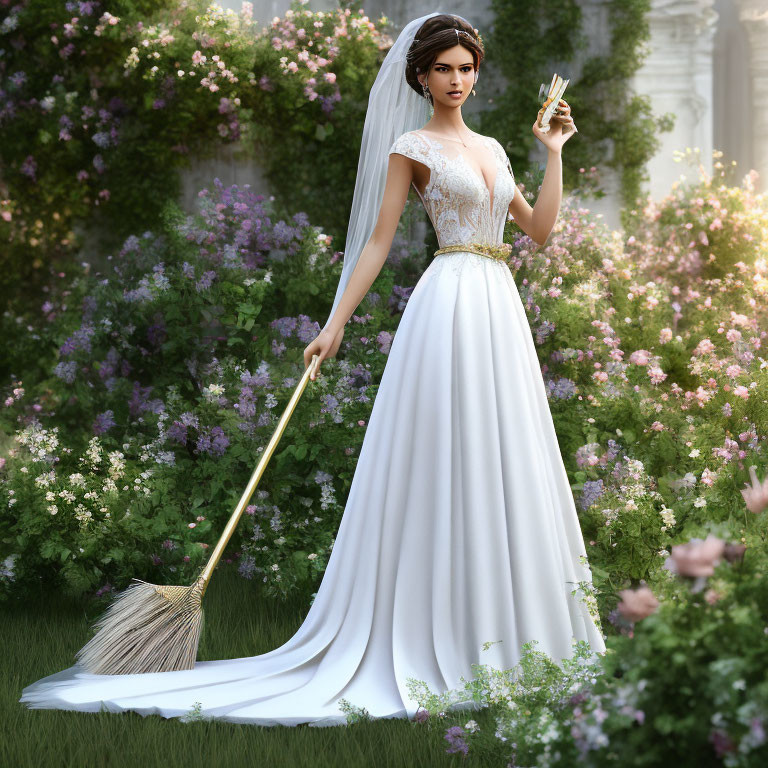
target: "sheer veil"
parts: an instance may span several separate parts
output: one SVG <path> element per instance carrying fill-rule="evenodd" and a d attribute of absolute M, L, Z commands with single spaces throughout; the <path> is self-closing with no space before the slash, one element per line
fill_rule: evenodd
<path fill-rule="evenodd" d="M 442 12 L 436 11 L 410 21 L 404 28 L 385 57 L 371 90 L 364 124 L 357 175 L 348 227 L 342 272 L 332 307 L 325 325 L 327 327 L 336 310 L 364 247 L 373 232 L 384 192 L 388 162 L 388 151 L 393 143 L 402 133 L 420 128 L 428 120 L 428 102 L 407 84 L 405 77 L 406 55 L 421 25 L 429 18 Z"/>

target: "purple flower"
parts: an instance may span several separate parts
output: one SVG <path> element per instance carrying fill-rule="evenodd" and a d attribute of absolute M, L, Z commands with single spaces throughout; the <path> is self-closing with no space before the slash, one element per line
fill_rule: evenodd
<path fill-rule="evenodd" d="M 36 161 L 32 155 L 28 155 L 20 167 L 20 171 L 25 175 L 34 180 L 37 168 Z"/>
<path fill-rule="evenodd" d="M 549 379 L 547 382 L 547 389 L 549 396 L 559 399 L 572 399 L 576 394 L 576 387 L 573 381 L 565 377 L 561 377 L 557 379 Z"/>
<path fill-rule="evenodd" d="M 272 321 L 271 320 L 270 327 L 277 330 L 283 338 L 289 338 L 295 329 L 297 324 L 297 319 L 293 317 L 282 317 Z"/>
<path fill-rule="evenodd" d="M 321 408 L 321 413 L 327 413 L 332 411 L 338 407 L 339 403 L 337 399 L 333 395 L 329 394 L 322 395 L 322 400 L 324 404 Z"/>
<path fill-rule="evenodd" d="M 166 435 L 171 439 L 183 445 L 187 443 L 187 426 L 183 424 L 180 421 L 176 420 L 166 429 Z"/>
<path fill-rule="evenodd" d="M 149 393 L 153 390 L 153 386 L 141 387 L 139 382 L 134 381 L 132 394 L 128 404 L 130 415 L 134 418 L 143 412 L 151 409 L 148 398 Z"/>
<path fill-rule="evenodd" d="M 592 481 L 588 480 L 584 482 L 582 493 L 578 504 L 583 511 L 587 509 L 598 500 L 603 493 L 603 480 L 601 479 Z"/>
<path fill-rule="evenodd" d="M 447 729 L 444 737 L 451 746 L 446 751 L 446 753 L 455 753 L 462 752 L 465 756 L 469 750 L 469 746 L 463 738 L 465 734 L 464 729 L 460 726 L 454 726 Z"/>
<path fill-rule="evenodd" d="M 103 434 L 116 425 L 114 418 L 114 414 L 112 410 L 109 410 L 97 415 L 92 427 L 93 432 L 95 435 L 99 435 Z"/>
<path fill-rule="evenodd" d="M 241 380 L 244 385 L 251 387 L 269 387 L 271 383 L 268 363 L 266 361 L 262 360 L 254 375 L 250 374 L 247 370 L 241 374 Z"/>
<path fill-rule="evenodd" d="M 66 383 L 70 384 L 74 382 L 77 369 L 77 363 L 74 361 L 68 361 L 64 362 L 61 362 L 57 364 L 53 371 L 54 375 L 61 379 Z"/>
<path fill-rule="evenodd" d="M 318 321 L 311 321 L 309 317 L 305 315 L 299 315 L 299 320 L 302 322 L 297 331 L 297 338 L 303 343 L 307 344 L 313 340 L 321 330 Z"/>
<path fill-rule="evenodd" d="M 84 16 L 91 16 L 100 3 L 96 2 L 93 0 L 86 0 L 76 4 L 74 3 L 67 3 L 67 9 L 70 10 L 69 5 L 73 6 L 72 10 L 74 11 L 74 6 L 77 5 L 79 8 L 79 15 Z"/>
<path fill-rule="evenodd" d="M 119 356 L 115 347 L 110 347 L 110 348 L 104 361 L 102 361 L 99 367 L 99 376 L 106 381 L 115 375 L 119 361 Z"/>
<path fill-rule="evenodd" d="M 197 282 L 195 287 L 198 292 L 201 292 L 210 288 L 214 279 L 217 277 L 217 272 L 210 270 L 205 272 Z"/>
<path fill-rule="evenodd" d="M 222 456 L 229 444 L 229 440 L 220 426 L 215 426 L 210 431 L 206 430 L 199 432 L 195 453 L 205 453 L 215 456 Z"/>
<path fill-rule="evenodd" d="M 94 333 L 94 328 L 89 325 L 84 325 L 72 334 L 64 343 L 60 349 L 60 355 L 64 356 L 68 356 L 77 350 L 81 350 L 87 352 L 91 352 L 91 340 Z"/>
<path fill-rule="evenodd" d="M 255 560 L 252 555 L 246 554 L 240 560 L 238 567 L 238 571 L 241 576 L 248 579 L 252 579 L 256 568 Z"/>
<path fill-rule="evenodd" d="M 413 290 L 413 287 L 405 287 L 397 285 L 393 285 L 392 294 L 389 299 L 388 303 L 389 307 L 396 306 L 397 311 L 403 311 Z"/>
<path fill-rule="evenodd" d="M 240 391 L 240 396 L 238 402 L 235 406 L 240 416 L 244 419 L 252 419 L 256 413 L 255 402 L 255 397 L 252 388 L 249 386 L 243 386 Z"/>
<path fill-rule="evenodd" d="M 535 330 L 535 339 L 537 344 L 542 344 L 546 339 L 549 336 L 555 331 L 555 324 L 549 320 L 544 320 Z"/>
<path fill-rule="evenodd" d="M 376 336 L 376 341 L 379 346 L 379 350 L 384 354 L 388 355 L 391 348 L 391 344 L 393 339 L 393 335 L 387 331 L 383 330 Z"/>

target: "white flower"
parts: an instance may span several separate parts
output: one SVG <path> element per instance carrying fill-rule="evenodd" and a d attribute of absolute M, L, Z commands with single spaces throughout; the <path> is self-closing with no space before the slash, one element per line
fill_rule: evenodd
<path fill-rule="evenodd" d="M 307 559 L 313 560 L 317 558 L 317 553 L 310 553 L 307 557 L 309 558 Z"/>
<path fill-rule="evenodd" d="M 700 454 L 700 450 L 695 448 L 689 453 L 689 457 L 695 458 L 699 456 Z"/>
<path fill-rule="evenodd" d="M 271 570 L 276 571 L 280 570 L 279 569 L 279 565 L 277 564 L 272 564 L 271 569 Z"/>
<path fill-rule="evenodd" d="M 203 389 L 203 395 L 207 400 L 211 401 L 217 398 L 223 394 L 225 390 L 223 386 L 216 383 L 212 383 Z"/>

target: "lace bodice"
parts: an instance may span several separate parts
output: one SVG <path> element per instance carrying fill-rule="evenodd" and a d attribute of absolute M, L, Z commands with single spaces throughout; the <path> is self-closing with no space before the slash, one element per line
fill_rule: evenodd
<path fill-rule="evenodd" d="M 497 162 L 495 175 L 490 190 L 486 183 L 454 146 L 447 151 L 443 143 L 418 131 L 402 133 L 392 145 L 388 154 L 398 153 L 418 161 L 430 169 L 430 178 L 422 195 L 414 185 L 435 229 L 440 247 L 474 242 L 495 245 L 501 244 L 509 205 L 514 196 L 516 187 L 509 159 L 499 142 L 491 137 L 477 135 L 492 151 Z"/>

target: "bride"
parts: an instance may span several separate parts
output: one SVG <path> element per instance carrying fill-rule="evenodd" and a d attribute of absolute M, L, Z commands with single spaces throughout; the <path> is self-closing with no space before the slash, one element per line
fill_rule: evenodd
<path fill-rule="evenodd" d="M 409 22 L 386 56 L 370 95 L 341 279 L 327 324 L 305 350 L 305 364 L 337 354 L 346 323 L 378 274 L 386 258 L 411 185 L 415 188 L 435 228 L 440 247 L 410 296 L 392 344 L 368 424 L 345 509 L 324 576 L 302 626 L 284 645 L 258 656 L 199 662 L 190 670 L 117 675 L 88 674 L 78 664 L 25 687 L 21 700 L 31 707 L 184 716 L 194 707 L 204 716 L 240 723 L 325 726 L 347 722 L 339 699 L 364 708 L 375 718 L 414 717 L 418 703 L 410 697 L 408 678 L 420 679 L 436 692 L 462 687 L 461 678 L 470 679 L 474 662 L 508 670 L 519 661 L 522 645 L 529 641 L 558 661 L 572 654 L 574 640 L 586 640 L 597 653 L 606 649 L 599 623 L 587 599 L 591 578 L 577 515 L 555 433 L 536 352 L 516 285 L 503 256 L 503 232 L 508 213 L 534 242 L 544 244 L 558 215 L 562 189 L 560 151 L 576 129 L 565 101 L 547 134 L 534 125 L 533 132 L 548 149 L 548 163 L 540 196 L 532 209 L 516 189 L 508 157 L 497 140 L 468 130 L 460 108 L 473 91 L 484 54 L 481 38 L 463 17 L 433 12 Z"/>

